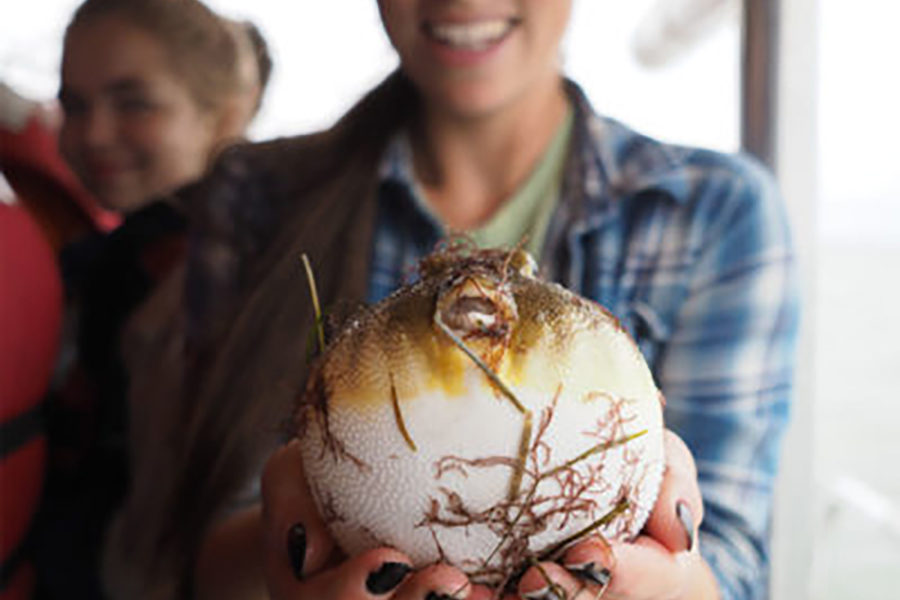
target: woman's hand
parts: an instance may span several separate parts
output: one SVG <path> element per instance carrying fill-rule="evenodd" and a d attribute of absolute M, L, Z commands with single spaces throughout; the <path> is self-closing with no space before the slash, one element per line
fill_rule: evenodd
<path fill-rule="evenodd" d="M 559 564 L 548 562 L 528 570 L 519 582 L 519 594 L 530 600 L 565 598 L 594 598 L 603 591 L 603 598 L 637 600 L 669 600 L 717 598 L 718 594 L 714 576 L 698 552 L 697 531 L 703 516 L 703 506 L 697 480 L 696 468 L 690 451 L 679 437 L 667 429 L 665 443 L 667 466 L 659 497 L 642 534 L 634 542 L 608 545 L 596 537 L 577 543 L 566 552 Z"/>
<path fill-rule="evenodd" d="M 265 570 L 270 593 L 277 600 L 308 598 L 368 600 L 376 598 L 411 599 L 471 598 L 480 600 L 493 597 L 490 589 L 470 584 L 462 572 L 447 565 L 436 565 L 414 572 L 409 557 L 391 548 L 379 548 L 345 560 L 330 537 L 307 490 L 298 443 L 293 441 L 270 457 L 263 476 L 263 521 L 265 532 Z M 698 553 L 697 530 L 704 514 L 694 461 L 687 447 L 675 434 L 666 431 L 667 468 L 658 500 L 641 536 L 632 542 L 607 545 L 598 538 L 590 538 L 571 547 L 558 563 L 546 562 L 525 572 L 518 585 L 519 594 L 528 600 L 594 598 L 603 590 L 604 598 L 669 600 L 718 598 L 714 576 Z"/>
<path fill-rule="evenodd" d="M 294 441 L 279 450 L 268 460 L 262 479 L 265 574 L 271 596 L 276 600 L 312 599 L 331 600 L 367 600 L 391 598 L 397 600 L 442 600 L 452 598 L 478 600 L 491 598 L 491 591 L 484 587 L 471 585 L 462 571 L 447 565 L 433 565 L 417 571 L 412 570 L 411 561 L 407 556 L 391 548 L 379 548 L 348 559 L 342 557 L 330 536 L 307 489 L 298 442 Z"/>

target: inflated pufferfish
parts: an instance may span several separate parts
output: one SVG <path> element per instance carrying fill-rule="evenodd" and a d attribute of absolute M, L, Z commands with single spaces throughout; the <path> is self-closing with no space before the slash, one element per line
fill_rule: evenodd
<path fill-rule="evenodd" d="M 417 566 L 444 560 L 461 568 L 476 582 L 498 585 L 508 582 L 531 560 L 550 558 L 573 540 L 598 532 L 610 541 L 636 536 L 655 503 L 664 470 L 662 398 L 636 345 L 614 317 L 601 306 L 535 276 L 534 261 L 524 251 L 474 250 L 456 245 L 436 252 L 420 262 L 420 279 L 348 320 L 315 364 L 296 414 L 310 490 L 336 541 L 350 555 L 378 546 L 393 546 L 408 554 Z"/>

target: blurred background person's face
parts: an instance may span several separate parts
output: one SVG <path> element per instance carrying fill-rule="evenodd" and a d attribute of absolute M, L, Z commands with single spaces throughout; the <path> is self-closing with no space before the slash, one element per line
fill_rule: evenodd
<path fill-rule="evenodd" d="M 149 201 L 199 177 L 204 171 L 216 141 L 214 117 L 200 106 L 185 83 L 176 76 L 164 47 L 157 39 L 122 18 L 110 15 L 84 23 L 71 31 L 64 48 L 60 97 L 65 115 L 60 140 L 63 154 L 87 187 L 107 209 L 125 212 L 133 211 Z"/>
<path fill-rule="evenodd" d="M 430 106 L 461 116 L 477 116 L 488 114 L 546 86 L 555 86 L 558 79 L 559 45 L 567 24 L 571 8 L 571 0 L 458 0 L 379 0 L 379 6 L 386 30 L 401 59 L 404 70 L 426 97 Z"/>

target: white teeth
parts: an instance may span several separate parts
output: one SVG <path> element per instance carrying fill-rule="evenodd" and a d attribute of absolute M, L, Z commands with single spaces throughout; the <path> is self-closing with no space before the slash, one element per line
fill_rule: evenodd
<path fill-rule="evenodd" d="M 460 24 L 432 24 L 428 29 L 434 39 L 443 43 L 469 49 L 480 49 L 499 39 L 509 31 L 513 25 L 509 20 L 502 19 Z"/>

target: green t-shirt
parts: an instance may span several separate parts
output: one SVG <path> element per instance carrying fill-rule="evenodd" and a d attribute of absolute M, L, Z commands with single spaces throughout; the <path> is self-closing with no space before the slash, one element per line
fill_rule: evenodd
<path fill-rule="evenodd" d="M 572 129 L 573 111 L 569 108 L 565 117 L 539 162 L 529 176 L 512 197 L 505 201 L 490 219 L 480 227 L 466 232 L 480 247 L 515 247 L 527 236 L 524 247 L 535 259 L 539 260 L 550 219 L 558 200 L 561 181 Z M 431 206 L 423 206 L 432 214 Z"/>

